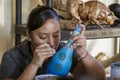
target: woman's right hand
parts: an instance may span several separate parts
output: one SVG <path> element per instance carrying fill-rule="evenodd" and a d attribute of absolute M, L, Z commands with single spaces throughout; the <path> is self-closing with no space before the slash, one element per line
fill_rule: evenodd
<path fill-rule="evenodd" d="M 46 61 L 49 57 L 53 56 L 54 53 L 56 53 L 55 49 L 52 48 L 48 45 L 50 44 L 45 43 L 43 44 L 42 44 L 36 47 L 33 54 L 32 64 L 33 64 L 39 68 L 39 67 L 43 65 L 44 61 Z"/>

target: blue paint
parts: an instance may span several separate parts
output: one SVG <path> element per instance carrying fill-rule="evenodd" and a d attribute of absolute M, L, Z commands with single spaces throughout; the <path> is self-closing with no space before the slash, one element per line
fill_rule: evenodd
<path fill-rule="evenodd" d="M 69 73 L 72 63 L 73 48 L 70 47 L 73 42 L 70 40 L 68 40 L 67 44 L 56 53 L 54 54 L 50 62 L 47 66 L 46 69 L 46 73 L 48 74 L 52 74 L 64 77 L 67 76 L 68 72 Z M 77 23 L 76 26 L 70 38 L 71 38 L 80 33 L 81 31 L 81 29 L 79 25 Z"/>

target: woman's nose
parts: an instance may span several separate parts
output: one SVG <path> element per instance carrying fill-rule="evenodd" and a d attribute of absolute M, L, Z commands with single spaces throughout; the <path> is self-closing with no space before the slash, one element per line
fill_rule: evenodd
<path fill-rule="evenodd" d="M 53 49 L 55 45 L 54 42 L 54 38 L 52 37 L 50 37 L 48 41 L 48 43 Z"/>

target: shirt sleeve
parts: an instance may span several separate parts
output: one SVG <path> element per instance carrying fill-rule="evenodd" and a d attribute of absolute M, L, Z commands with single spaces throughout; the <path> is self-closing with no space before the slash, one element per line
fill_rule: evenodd
<path fill-rule="evenodd" d="M 17 79 L 21 73 L 19 66 L 15 61 L 14 56 L 14 55 L 9 54 L 12 53 L 16 54 L 16 52 L 14 51 L 8 51 L 10 52 L 6 52 L 3 56 L 1 63 L 1 74 L 4 80 L 5 79 Z"/>

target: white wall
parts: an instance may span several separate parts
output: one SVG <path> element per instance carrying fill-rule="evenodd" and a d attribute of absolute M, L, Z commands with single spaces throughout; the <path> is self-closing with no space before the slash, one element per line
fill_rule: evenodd
<path fill-rule="evenodd" d="M 12 32 L 11 27 L 12 29 L 11 25 L 11 21 L 12 23 L 11 18 L 11 0 L 0 0 L 0 60 L 2 55 L 2 54 L 7 50 L 13 45 L 13 41 L 11 41 L 12 39 L 12 35 L 11 37 L 12 33 L 11 30 Z"/>
<path fill-rule="evenodd" d="M 5 51 L 12 47 L 13 47 L 14 43 L 14 30 L 15 26 L 14 28 L 15 24 L 15 0 L 0 0 L 0 60 L 1 58 L 1 57 Z M 94 56 L 95 56 L 99 53 L 101 52 L 105 52 L 108 55 L 110 55 L 114 53 L 114 39 L 110 38 L 106 38 L 108 39 L 99 39 L 87 40 L 87 50 Z M 22 7 L 23 11 L 22 18 L 22 23 L 26 23 L 27 22 L 27 18 L 29 13 L 33 7 L 37 6 L 38 3 L 40 3 L 40 0 L 22 0 Z M 107 5 L 108 5 L 116 1 L 117 0 L 100 0 L 103 2 Z"/>
<path fill-rule="evenodd" d="M 111 38 L 104 39 L 106 38 L 102 39 L 97 39 L 87 40 L 87 50 L 94 56 L 95 56 L 99 53 L 101 52 L 106 53 L 107 58 L 109 55 L 109 57 L 113 55 L 114 53 L 114 40 L 115 39 Z"/>

